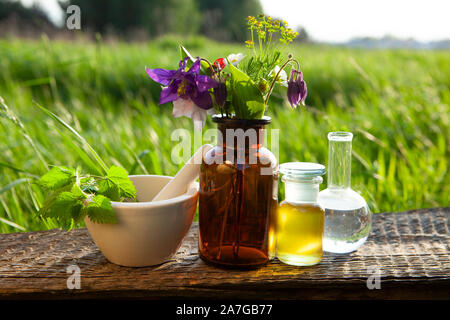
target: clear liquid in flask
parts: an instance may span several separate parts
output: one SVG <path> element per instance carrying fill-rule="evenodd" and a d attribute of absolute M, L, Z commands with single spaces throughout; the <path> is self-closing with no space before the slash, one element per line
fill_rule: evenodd
<path fill-rule="evenodd" d="M 349 210 L 329 209 L 325 209 L 325 223 L 323 243 L 323 250 L 328 252 L 341 253 L 346 253 L 351 252 L 359 248 L 366 240 L 370 231 L 370 217 L 367 206 L 365 206 L 358 208 Z"/>

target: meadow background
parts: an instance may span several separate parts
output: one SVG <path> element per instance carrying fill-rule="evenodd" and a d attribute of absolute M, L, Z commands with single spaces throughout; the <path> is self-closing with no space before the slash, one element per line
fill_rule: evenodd
<path fill-rule="evenodd" d="M 45 196 L 35 184 L 36 179 L 54 165 L 81 166 L 84 171 L 94 174 L 102 172 L 88 148 L 94 148 L 106 164 L 123 166 L 130 174 L 157 174 L 174 175 L 181 166 L 171 162 L 172 147 L 178 143 L 170 140 L 173 129 L 186 128 L 193 132 L 192 120 L 184 118 L 172 119 L 172 104 L 158 106 L 160 87 L 147 77 L 145 67 L 177 68 L 180 57 L 178 46 L 182 43 L 195 56 L 205 57 L 212 61 L 231 53 L 248 52 L 243 43 L 248 37 L 246 16 L 262 13 L 265 1 L 253 0 L 116 0 L 112 1 L 84 0 L 48 1 L 0 0 L 0 233 L 55 228 L 53 221 L 41 219 L 37 214 Z M 354 133 L 353 150 L 352 184 L 367 200 L 373 213 L 449 205 L 450 177 L 448 173 L 450 142 L 450 49 L 449 40 L 421 44 L 413 39 L 402 40 L 391 37 L 376 39 L 365 37 L 337 46 L 315 43 L 302 25 L 296 25 L 299 36 L 285 54 L 292 53 L 300 62 L 308 88 L 307 106 L 291 110 L 283 95 L 274 93 L 267 113 L 273 120 L 268 129 L 279 129 L 279 161 L 311 161 L 327 164 L 328 146 L 327 133 L 331 131 L 350 131 Z M 66 10 L 71 4 L 80 7 L 80 30 L 70 30 L 65 23 L 70 15 Z M 356 42 L 366 47 L 383 46 L 422 48 L 443 48 L 438 50 L 377 49 L 350 49 Z M 70 126 L 70 130 L 38 107 L 48 108 Z M 46 11 L 40 5 L 52 3 L 54 11 Z M 215 128 L 209 119 L 205 128 Z M 280 186 L 279 195 L 282 200 L 284 191 Z M 61 20 L 58 24 L 54 14 L 58 13 Z"/>
<path fill-rule="evenodd" d="M 0 39 L 0 94 L 4 102 L 0 107 L 0 233 L 48 229 L 56 226 L 50 221 L 44 221 L 36 215 L 44 196 L 32 182 L 52 165 L 82 166 L 84 170 L 95 173 L 99 170 L 83 144 L 69 131 L 44 113 L 36 104 L 44 106 L 59 116 L 83 136 L 108 165 L 120 165 L 133 174 L 175 174 L 181 165 L 174 165 L 170 159 L 173 142 L 169 138 L 175 128 L 187 128 L 193 132 L 192 120 L 184 118 L 172 119 L 172 105 L 157 105 L 160 88 L 149 79 L 144 70 L 145 66 L 175 68 L 179 57 L 178 45 L 181 41 L 194 55 L 201 55 L 213 60 L 231 53 L 247 52 L 243 45 L 219 43 L 197 36 L 184 37 L 166 36 L 145 43 L 103 42 L 100 38 L 96 41 L 51 41 L 45 36 L 38 40 Z M 327 132 L 339 130 L 354 132 L 352 178 L 352 187 L 363 195 L 374 212 L 396 211 L 449 205 L 450 179 L 448 172 L 450 137 L 450 60 L 448 51 L 362 50 L 309 44 L 292 46 L 290 50 L 301 62 L 308 88 L 307 106 L 292 110 L 280 97 L 273 100 L 267 113 L 273 120 L 270 128 L 280 128 L 279 161 L 312 161 L 327 164 L 328 147 Z M 208 120 L 205 128 L 214 128 L 214 124 Z"/>

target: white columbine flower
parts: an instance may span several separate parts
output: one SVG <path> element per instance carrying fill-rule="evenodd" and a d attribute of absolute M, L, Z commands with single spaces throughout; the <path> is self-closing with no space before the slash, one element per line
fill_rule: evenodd
<path fill-rule="evenodd" d="M 288 74 L 284 71 L 286 70 L 282 70 L 276 80 L 276 82 L 286 87 L 288 86 L 287 75 Z M 273 78 L 277 75 L 280 70 L 280 68 L 277 64 L 272 71 L 271 70 L 268 76 L 270 77 L 268 78 Z"/>
<path fill-rule="evenodd" d="M 177 118 L 183 116 L 189 117 L 193 120 L 194 124 L 194 128 L 199 131 L 201 131 L 205 123 L 207 114 L 215 114 L 214 108 L 207 110 L 201 108 L 196 105 L 191 99 L 187 99 L 179 98 L 173 102 L 173 117 Z"/>
<path fill-rule="evenodd" d="M 241 53 L 236 53 L 238 54 L 232 54 L 228 55 L 227 59 L 225 59 L 225 64 L 231 63 L 234 66 L 236 66 L 244 59 L 245 55 Z"/>

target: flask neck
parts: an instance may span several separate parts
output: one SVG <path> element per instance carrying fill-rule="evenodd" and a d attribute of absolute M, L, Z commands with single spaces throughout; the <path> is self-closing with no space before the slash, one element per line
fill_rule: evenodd
<path fill-rule="evenodd" d="M 352 134 L 348 132 L 333 132 L 328 135 L 329 143 L 329 152 L 328 175 L 328 188 L 350 188 L 351 184 L 351 166 L 352 144 Z"/>

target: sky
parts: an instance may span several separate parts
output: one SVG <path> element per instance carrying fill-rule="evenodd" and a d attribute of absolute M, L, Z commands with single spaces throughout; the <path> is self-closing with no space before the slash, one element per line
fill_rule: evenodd
<path fill-rule="evenodd" d="M 314 40 L 332 42 L 342 42 L 354 37 L 366 36 L 379 37 L 390 35 L 401 38 L 414 38 L 421 41 L 441 40 L 450 38 L 450 0 L 324 0 L 260 0 L 263 6 L 264 12 L 275 17 L 283 18 L 292 26 L 302 25 Z"/>
<path fill-rule="evenodd" d="M 369 36 L 374 37 L 381 37 L 389 35 L 401 38 L 414 38 L 420 41 L 430 41 L 446 39 L 450 39 L 450 0 L 320 0 L 260 0 L 266 14 L 286 20 L 293 29 L 302 25 L 314 40 L 328 42 L 343 42 L 355 37 Z M 39 3 L 49 14 L 54 21 L 62 24 L 63 16 L 56 0 L 22 0 L 23 3 L 29 5 L 35 2 Z"/>

